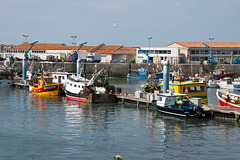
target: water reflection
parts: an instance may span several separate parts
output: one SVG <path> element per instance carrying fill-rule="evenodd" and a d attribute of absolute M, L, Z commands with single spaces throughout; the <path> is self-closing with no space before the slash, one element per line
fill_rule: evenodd
<path fill-rule="evenodd" d="M 52 110 L 53 107 L 57 107 L 61 106 L 62 102 L 62 97 L 60 96 L 46 96 L 34 94 L 29 93 L 29 97 L 31 105 L 31 106 L 33 109 L 37 109 L 39 111 L 43 111 Z"/>

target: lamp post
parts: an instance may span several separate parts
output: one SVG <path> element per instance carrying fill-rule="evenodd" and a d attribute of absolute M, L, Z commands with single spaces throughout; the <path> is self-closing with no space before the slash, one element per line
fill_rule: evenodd
<path fill-rule="evenodd" d="M 26 52 L 26 43 L 28 43 L 27 40 L 28 35 L 23 35 L 23 36 L 25 39 L 24 44 L 25 42 L 25 54 Z"/>
<path fill-rule="evenodd" d="M 152 36 L 148 36 L 147 38 L 149 41 L 149 55 L 150 53 L 150 41 L 152 38 Z"/>
<path fill-rule="evenodd" d="M 73 37 L 73 43 L 72 41 L 73 47 L 73 51 L 74 51 L 76 43 L 75 42 L 75 38 L 77 38 L 77 36 L 71 36 L 72 39 Z"/>
<path fill-rule="evenodd" d="M 212 54 L 212 42 L 214 39 L 215 38 L 211 37 L 209 39 L 211 42 L 210 50 Z"/>

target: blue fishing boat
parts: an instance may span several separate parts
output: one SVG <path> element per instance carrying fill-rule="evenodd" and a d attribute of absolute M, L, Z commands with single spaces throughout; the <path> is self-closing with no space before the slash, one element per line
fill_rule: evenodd
<path fill-rule="evenodd" d="M 148 74 L 148 73 L 147 69 L 142 68 L 138 70 L 137 69 L 136 74 L 130 74 L 130 72 L 127 76 L 127 78 L 151 78 L 162 79 L 163 77 L 163 73 L 161 72 L 154 73 L 152 74 Z"/>

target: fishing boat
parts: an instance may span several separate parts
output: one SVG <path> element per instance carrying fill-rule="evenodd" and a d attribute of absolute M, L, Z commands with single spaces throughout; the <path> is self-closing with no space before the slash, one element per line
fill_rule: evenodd
<path fill-rule="evenodd" d="M 161 79 L 163 78 L 163 74 L 162 72 L 158 72 L 151 74 L 148 73 L 147 69 L 141 68 L 142 69 L 138 69 L 135 74 L 128 73 L 127 78 L 130 78 L 128 79 L 133 78 L 149 78 L 149 76 L 152 78 Z"/>
<path fill-rule="evenodd" d="M 196 105 L 190 101 L 187 97 L 187 94 L 173 93 L 160 93 L 162 94 L 157 94 L 157 97 L 156 106 L 159 112 L 161 112 L 167 114 L 183 117 L 188 117 L 195 118 L 204 116 L 204 114 L 202 114 L 200 106 L 201 104 L 201 98 L 199 104 L 200 105 Z"/>
<path fill-rule="evenodd" d="M 61 94 L 62 92 L 62 86 L 64 86 L 60 83 L 58 83 L 54 84 L 52 81 L 53 77 L 51 76 L 39 76 L 35 78 L 37 83 L 31 82 L 31 85 L 29 86 L 29 90 L 32 94 L 36 94 L 46 96 L 56 96 Z"/>
<path fill-rule="evenodd" d="M 203 77 L 194 77 L 189 79 L 193 82 L 195 82 L 206 83 L 206 87 L 209 88 L 217 88 L 218 87 L 218 83 L 217 85 L 218 81 L 212 80 L 210 79 L 206 76 Z"/>
<path fill-rule="evenodd" d="M 0 67 L 0 86 L 8 86 L 8 87 L 12 85 L 13 83 L 13 74 L 10 73 L 10 69 L 5 68 L 1 66 Z"/>
<path fill-rule="evenodd" d="M 219 88 L 224 89 L 234 89 L 235 88 L 235 84 L 234 86 L 233 82 L 232 78 L 231 78 L 225 77 L 227 78 L 224 78 L 218 81 L 217 83 L 219 87 Z"/>
<path fill-rule="evenodd" d="M 209 80 L 206 82 L 207 88 L 218 88 L 218 81 L 213 80 Z"/>
<path fill-rule="evenodd" d="M 234 88 L 240 89 L 240 77 L 236 78 L 235 77 L 233 82 Z"/>
<path fill-rule="evenodd" d="M 218 70 L 214 71 L 213 78 L 214 80 L 218 80 L 228 77 L 233 78 L 233 77 L 235 73 L 236 72 L 227 72 L 226 69 L 216 69 Z"/>
<path fill-rule="evenodd" d="M 76 77 L 75 75 L 68 77 L 65 87 L 65 92 L 67 99 L 74 100 L 82 102 L 97 103 L 111 103 L 116 102 L 115 88 L 113 86 L 109 86 L 106 80 L 103 79 L 97 80 L 97 77 L 100 75 L 104 68 L 98 72 L 94 74 L 90 80 L 87 79 L 78 75 Z"/>
<path fill-rule="evenodd" d="M 233 108 L 240 109 L 240 95 L 226 92 L 223 92 L 219 90 L 217 90 L 216 95 L 219 101 L 219 105 L 221 106 Z"/>
<path fill-rule="evenodd" d="M 173 88 L 172 87 L 175 89 L 175 93 L 186 94 L 191 98 L 200 98 L 202 99 L 201 103 L 206 104 L 208 103 L 207 96 L 206 83 L 194 82 L 187 81 L 183 82 L 179 82 L 169 83 L 169 88 Z M 160 87 L 160 89 L 162 88 L 163 84 L 164 83 L 158 83 L 156 87 Z"/>

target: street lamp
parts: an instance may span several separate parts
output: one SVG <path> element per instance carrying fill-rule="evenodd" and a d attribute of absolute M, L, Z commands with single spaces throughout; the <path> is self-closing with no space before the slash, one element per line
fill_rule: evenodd
<path fill-rule="evenodd" d="M 71 36 L 72 39 L 73 37 L 73 43 L 72 41 L 73 47 L 73 51 L 74 51 L 76 43 L 75 42 L 75 38 L 78 36 Z"/>
<path fill-rule="evenodd" d="M 152 38 L 152 36 L 148 36 L 147 38 L 149 41 L 149 55 L 150 53 L 150 41 Z"/>
<path fill-rule="evenodd" d="M 28 35 L 23 35 L 24 39 L 25 37 L 25 43 L 24 41 L 25 45 L 25 54 L 26 52 L 26 43 L 28 43 L 27 40 Z"/>
<path fill-rule="evenodd" d="M 209 39 L 211 42 L 211 44 L 210 49 L 212 55 L 212 42 L 214 39 L 215 38 L 211 37 Z"/>

